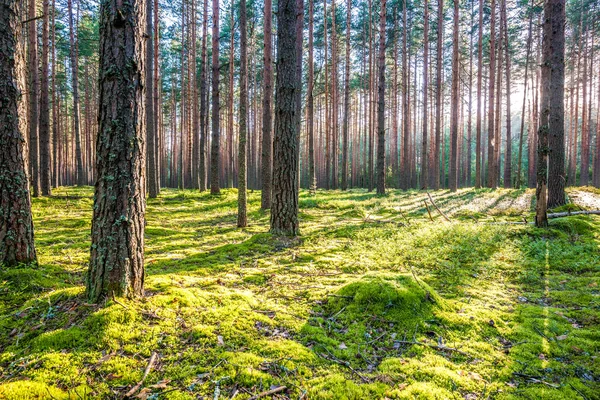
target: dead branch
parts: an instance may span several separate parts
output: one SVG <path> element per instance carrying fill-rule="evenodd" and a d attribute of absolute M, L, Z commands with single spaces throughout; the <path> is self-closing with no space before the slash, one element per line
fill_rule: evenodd
<path fill-rule="evenodd" d="M 550 219 L 554 218 L 558 218 L 576 215 L 600 215 L 600 210 L 590 210 L 586 211 L 577 211 L 571 212 L 571 211 L 555 213 L 550 213 L 546 216 Z"/>
<path fill-rule="evenodd" d="M 444 351 L 457 353 L 463 355 L 467 357 L 472 357 L 472 356 L 465 352 L 458 349 L 449 347 L 432 344 L 416 341 L 410 341 L 402 340 L 400 341 L 396 341 L 397 343 L 411 345 L 417 345 L 429 347 L 433 349 L 435 349 L 439 351 Z"/>
<path fill-rule="evenodd" d="M 273 389 L 266 391 L 260 393 L 254 396 L 250 397 L 250 399 L 248 400 L 254 400 L 268 396 L 279 393 L 288 389 L 287 388 L 286 386 L 280 386 Z"/>
<path fill-rule="evenodd" d="M 426 192 L 431 202 L 436 209 L 442 216 L 446 221 L 451 222 L 449 218 L 446 215 L 446 214 L 441 211 L 434 201 L 430 193 L 428 192 Z"/>
<path fill-rule="evenodd" d="M 423 200 L 427 211 L 429 215 L 430 220 L 433 222 L 433 219 L 428 205 L 426 200 Z"/>
<path fill-rule="evenodd" d="M 130 397 L 134 395 L 140 388 L 143 384 L 154 365 L 158 356 L 157 352 L 153 352 L 146 367 L 142 378 L 131 390 L 126 393 L 125 397 Z"/>

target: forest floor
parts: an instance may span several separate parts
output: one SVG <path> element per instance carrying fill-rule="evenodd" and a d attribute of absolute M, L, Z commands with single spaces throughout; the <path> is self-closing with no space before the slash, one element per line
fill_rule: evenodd
<path fill-rule="evenodd" d="M 507 222 L 532 221 L 533 190 L 471 189 L 432 192 L 436 203 L 452 222 L 447 223 L 430 203 L 431 220 L 424 203 L 427 193 L 392 191 L 383 198 L 361 190 L 300 193 L 301 237 L 289 240 L 268 235 L 269 214 L 260 210 L 260 192 L 249 193 L 249 228 L 236 229 L 236 190 L 227 190 L 219 197 L 191 191 L 164 190 L 158 199 L 148 201 L 146 237 L 146 297 L 140 300 L 110 299 L 101 305 L 86 304 L 83 285 L 89 256 L 92 188 L 60 188 L 53 197 L 32 200 L 39 268 L 0 269 L 0 399 L 42 398 L 54 399 L 121 398 L 150 372 L 133 396 L 144 399 L 247 398 L 340 399 L 421 398 L 429 399 L 600 399 L 600 217 L 582 216 L 554 219 L 547 230 Z M 568 190 L 572 204 L 562 209 L 600 208 L 600 192 L 590 188 Z"/>

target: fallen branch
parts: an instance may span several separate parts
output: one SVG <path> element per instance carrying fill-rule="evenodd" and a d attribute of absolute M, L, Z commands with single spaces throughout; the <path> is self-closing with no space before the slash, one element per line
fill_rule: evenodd
<path fill-rule="evenodd" d="M 428 191 L 427 194 L 431 202 L 436 209 L 440 214 L 447 222 L 451 222 L 449 218 L 441 211 L 434 201 L 430 193 Z"/>
<path fill-rule="evenodd" d="M 587 211 L 579 211 L 571 212 L 569 211 L 565 212 L 551 213 L 547 214 L 548 219 L 565 217 L 569 216 L 580 215 L 600 215 L 600 210 L 589 210 Z"/>
<path fill-rule="evenodd" d="M 433 222 L 433 219 L 428 205 L 426 200 L 423 200 L 427 211 L 429 215 L 430 220 Z"/>
<path fill-rule="evenodd" d="M 403 340 L 399 341 L 396 341 L 397 343 L 411 345 L 419 345 L 428 347 L 441 351 L 445 351 L 457 353 L 463 355 L 467 357 L 472 357 L 471 355 L 458 349 L 444 346 L 432 344 L 416 341 L 410 341 Z"/>
<path fill-rule="evenodd" d="M 154 365 L 158 356 L 157 352 L 153 352 L 147 365 L 142 378 L 130 391 L 126 393 L 125 397 L 130 397 L 134 395 L 140 388 L 143 384 Z"/>
<path fill-rule="evenodd" d="M 286 386 L 280 386 L 270 390 L 262 392 L 254 396 L 250 397 L 250 399 L 248 400 L 254 400 L 268 396 L 279 393 L 288 389 L 287 388 Z"/>

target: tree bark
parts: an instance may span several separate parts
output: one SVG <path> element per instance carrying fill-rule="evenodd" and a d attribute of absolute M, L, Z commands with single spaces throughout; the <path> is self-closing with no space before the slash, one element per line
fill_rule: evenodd
<path fill-rule="evenodd" d="M 264 21 L 264 50 L 263 59 L 264 63 L 263 92 L 262 136 L 261 169 L 262 186 L 261 199 L 261 209 L 267 209 L 271 208 L 273 161 L 273 124 L 272 120 L 273 114 L 272 107 L 273 94 L 272 29 L 272 0 L 265 0 Z"/>
<path fill-rule="evenodd" d="M 72 0 L 67 0 L 68 8 L 69 29 L 70 47 L 70 58 L 72 78 L 73 108 L 73 116 L 75 147 L 75 157 L 77 169 L 77 185 L 82 186 L 88 184 L 84 170 L 81 145 L 80 120 L 80 111 L 78 83 L 78 57 L 77 42 L 75 38 L 75 27 L 73 15 L 73 7 Z"/>
<path fill-rule="evenodd" d="M 546 44 L 550 47 L 550 59 L 545 62 L 551 62 L 549 102 L 549 133 L 548 144 L 549 148 L 548 161 L 548 207 L 552 208 L 566 204 L 565 190 L 565 159 L 564 136 L 564 74 L 565 16 L 565 0 L 549 0 L 552 14 L 551 21 L 551 43 Z M 586 172 L 590 173 L 588 168 Z"/>
<path fill-rule="evenodd" d="M 51 157 L 49 115 L 50 117 L 49 100 L 49 6 L 49 0 L 43 0 L 42 50 L 40 92 L 40 109 L 39 128 L 40 178 L 41 194 L 45 196 L 51 195 L 51 180 L 52 162 Z"/>
<path fill-rule="evenodd" d="M 520 188 L 522 183 L 522 161 L 523 143 L 524 131 L 525 117 L 527 94 L 528 83 L 529 61 L 531 48 L 533 15 L 533 0 L 531 0 L 530 9 L 528 10 L 529 14 L 529 20 L 527 41 L 526 48 L 526 55 L 524 79 L 523 102 L 521 116 L 519 139 L 518 161 L 517 174 L 515 188 Z M 532 128 L 528 127 L 529 131 Z"/>
<path fill-rule="evenodd" d="M 403 40 L 402 63 L 402 82 L 403 122 L 403 131 L 402 135 L 403 139 L 402 154 L 402 162 L 400 170 L 400 185 L 401 189 L 406 190 L 410 187 L 410 174 L 409 170 L 410 160 L 410 129 L 409 106 L 409 69 L 407 61 L 408 54 L 407 43 L 408 32 L 407 21 L 407 5 L 405 0 L 403 3 Z"/>
<path fill-rule="evenodd" d="M 451 119 L 450 126 L 451 130 L 450 151 L 449 182 L 449 189 L 453 192 L 457 190 L 458 184 L 458 127 L 459 89 L 459 29 L 459 0 L 454 0 L 453 37 L 452 73 L 451 102 Z"/>
<path fill-rule="evenodd" d="M 309 188 L 311 192 L 316 191 L 317 185 L 315 166 L 315 156 L 314 119 L 314 56 L 313 51 L 314 43 L 314 0 L 309 0 L 308 41 L 309 56 L 308 57 L 308 71 L 307 106 L 308 143 L 309 183 Z"/>
<path fill-rule="evenodd" d="M 39 197 L 41 189 L 40 184 L 39 170 L 40 166 L 39 161 L 39 139 L 38 134 L 39 124 L 39 81 L 37 38 L 36 19 L 36 0 L 28 0 L 28 20 L 27 24 L 28 34 L 28 65 L 29 79 L 28 86 L 29 90 L 28 95 L 28 113 L 29 123 L 28 121 L 29 135 L 28 147 L 29 155 L 29 168 L 34 197 Z"/>
<path fill-rule="evenodd" d="M 429 7 L 428 0 L 424 0 L 424 19 L 423 42 L 424 47 L 423 58 L 423 97 L 422 144 L 421 169 L 421 186 L 426 189 L 428 188 L 429 177 L 428 164 L 428 102 L 428 64 L 429 48 L 428 44 L 429 26 Z"/>
<path fill-rule="evenodd" d="M 204 0 L 203 13 L 203 28 L 202 39 L 201 62 L 200 103 L 200 149 L 199 172 L 199 187 L 200 191 L 206 190 L 207 186 L 206 156 L 207 138 L 208 131 L 207 126 L 208 121 L 207 86 L 207 80 L 208 76 L 207 71 L 208 67 L 207 50 L 207 36 L 208 14 L 208 0 Z"/>
<path fill-rule="evenodd" d="M 145 44 L 146 48 L 146 66 L 145 83 L 146 87 L 145 96 L 146 118 L 147 162 L 147 185 L 149 198 L 156 198 L 158 194 L 156 178 L 156 137 L 154 109 L 154 79 L 153 72 L 154 64 L 153 27 L 153 1 L 146 0 L 146 24 L 145 28 L 146 32 L 146 40 Z"/>
<path fill-rule="evenodd" d="M 246 5 L 246 0 L 240 0 L 240 87 L 239 110 L 239 136 L 238 159 L 238 206 L 237 227 L 247 227 L 247 198 L 246 194 L 247 178 L 247 110 L 248 96 L 247 73 L 247 28 Z"/>
<path fill-rule="evenodd" d="M 211 180 L 211 194 L 215 195 L 220 194 L 220 184 L 219 180 L 220 164 L 220 132 L 219 109 L 220 105 L 219 94 L 219 16 L 219 0 L 212 0 L 213 13 L 212 22 L 212 132 L 211 155 L 211 164 L 210 168 Z"/>
<path fill-rule="evenodd" d="M 495 107 L 495 75 L 496 65 L 495 54 L 496 50 L 495 41 L 495 22 L 496 4 L 495 0 L 491 0 L 490 30 L 489 61 L 489 88 L 488 93 L 489 97 L 488 106 L 488 153 L 487 186 L 494 189 L 497 185 L 497 181 L 495 179 L 495 172 L 496 168 L 495 163 L 495 153 L 496 149 L 495 136 Z"/>
<path fill-rule="evenodd" d="M 347 0 L 346 33 L 345 43 L 346 47 L 344 94 L 344 106 L 343 131 L 342 158 L 342 168 L 341 175 L 342 173 L 341 188 L 343 190 L 347 190 L 348 186 L 348 160 L 349 138 L 350 102 L 350 53 L 351 49 L 350 44 L 351 14 L 351 0 Z"/>
<path fill-rule="evenodd" d="M 21 22 L 25 15 L 25 3 L 18 0 L 0 0 L 0 34 L 0 266 L 13 267 L 22 264 L 36 263 L 36 252 L 35 248 L 28 175 L 25 154 L 25 140 L 28 122 L 25 116 L 26 104 L 21 94 L 25 91 L 24 47 Z"/>
<path fill-rule="evenodd" d="M 565 4 L 564 0 L 547 0 L 544 4 L 543 49 L 542 72 L 540 102 L 541 106 L 540 123 L 538 138 L 538 163 L 536 197 L 537 202 L 536 209 L 536 226 L 543 227 L 548 226 L 547 207 L 547 197 L 546 188 L 550 192 L 548 185 L 548 153 L 561 156 L 561 161 L 564 156 L 556 146 L 561 146 L 564 138 L 564 42 Z M 553 165 L 550 160 L 550 174 L 555 174 L 561 165 Z M 561 144 L 557 143 L 560 139 Z"/>
<path fill-rule="evenodd" d="M 145 1 L 133 0 L 127 3 L 117 0 L 108 0 L 100 3 L 100 43 L 99 64 L 100 70 L 99 129 L 96 155 L 98 177 L 96 181 L 92 225 L 92 241 L 90 263 L 87 279 L 87 295 L 90 302 L 97 302 L 104 297 L 114 295 L 133 297 L 143 296 L 144 271 L 145 179 L 144 173 L 145 161 L 145 97 L 144 87 L 145 77 Z"/>
<path fill-rule="evenodd" d="M 503 15 L 503 28 L 504 44 L 506 64 L 505 68 L 506 84 L 506 145 L 505 154 L 504 177 L 504 188 L 512 188 L 512 149 L 511 126 L 511 80 L 510 50 L 509 48 L 508 29 L 506 7 L 506 0 L 502 0 L 501 11 Z"/>
<path fill-rule="evenodd" d="M 301 98 L 297 95 L 301 89 L 301 83 L 298 74 L 298 66 L 300 62 L 296 46 L 298 37 L 298 6 L 296 0 L 278 0 L 277 27 L 276 98 L 274 140 L 273 178 L 270 229 L 272 234 L 294 236 L 299 234 L 298 207 L 298 140 L 299 136 L 298 121 L 298 102 Z"/>
<path fill-rule="evenodd" d="M 378 141 L 377 152 L 377 194 L 381 195 L 385 194 L 385 110 L 385 55 L 386 45 L 385 41 L 386 31 L 386 0 L 381 0 L 380 7 L 380 30 L 378 64 L 378 96 L 377 119 L 377 137 Z"/>

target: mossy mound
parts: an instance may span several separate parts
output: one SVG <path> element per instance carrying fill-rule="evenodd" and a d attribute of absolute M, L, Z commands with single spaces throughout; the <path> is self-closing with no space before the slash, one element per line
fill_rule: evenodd
<path fill-rule="evenodd" d="M 315 317 L 309 319 L 309 323 L 301 331 L 308 343 L 323 359 L 346 360 L 361 368 L 369 368 L 369 361 L 378 361 L 389 356 L 389 352 L 404 346 L 403 338 L 410 337 L 423 331 L 429 321 L 435 320 L 435 310 L 445 307 L 444 302 L 431 288 L 411 275 L 368 275 L 343 287 L 334 294 L 329 295 L 314 312 Z M 371 354 L 374 358 L 364 356 L 364 352 Z"/>

